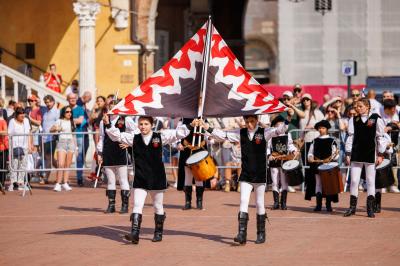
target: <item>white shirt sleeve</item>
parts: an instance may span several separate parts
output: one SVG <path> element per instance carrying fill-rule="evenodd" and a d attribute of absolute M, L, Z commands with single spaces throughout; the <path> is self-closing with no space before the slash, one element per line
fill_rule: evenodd
<path fill-rule="evenodd" d="M 348 135 L 345 146 L 345 152 L 347 153 L 351 153 L 352 149 L 354 134 L 354 122 L 353 124 L 354 119 L 355 118 L 351 117 L 348 123 Z"/>
<path fill-rule="evenodd" d="M 293 153 L 297 151 L 297 149 L 293 142 L 293 140 L 290 133 L 289 135 L 288 133 L 288 149 L 289 153 Z"/>
<path fill-rule="evenodd" d="M 102 120 L 99 125 L 99 140 L 96 147 L 98 153 L 102 153 L 103 151 L 104 135 L 104 124 Z"/>
<path fill-rule="evenodd" d="M 338 149 L 338 145 L 335 139 L 332 144 L 332 155 L 336 153 Z M 333 157 L 332 161 L 337 161 L 339 158 L 339 152 L 334 156 L 336 157 Z"/>
<path fill-rule="evenodd" d="M 268 139 L 267 146 L 267 156 L 271 155 L 272 153 L 272 139 L 270 139 L 269 141 Z"/>
<path fill-rule="evenodd" d="M 165 129 L 160 131 L 162 143 L 165 144 L 171 144 L 179 140 L 184 138 L 190 134 L 190 130 L 187 128 L 185 124 L 179 124 L 176 129 Z"/>
<path fill-rule="evenodd" d="M 386 150 L 387 144 L 384 137 L 385 131 L 384 132 L 385 126 L 385 125 L 382 119 L 380 118 L 378 118 L 376 124 L 377 122 L 376 129 L 376 133 L 377 149 L 379 153 L 384 153 Z"/>
<path fill-rule="evenodd" d="M 230 142 L 240 142 L 240 129 L 238 129 L 231 131 L 224 131 L 220 129 L 216 128 L 214 128 L 211 134 L 216 140 L 222 141 L 227 140 Z"/>
<path fill-rule="evenodd" d="M 276 127 L 270 128 L 265 128 L 264 131 L 264 136 L 266 141 L 268 141 L 273 137 L 275 137 L 285 133 L 289 126 L 284 123 L 282 123 L 279 127 L 275 128 Z"/>
<path fill-rule="evenodd" d="M 308 160 L 312 159 L 314 156 L 314 141 L 313 141 L 310 146 L 308 152 L 307 156 Z"/>
<path fill-rule="evenodd" d="M 125 120 L 126 132 L 132 132 L 139 135 L 140 131 L 137 124 L 135 122 L 132 118 L 133 117 L 127 116 L 126 115 Z"/>
<path fill-rule="evenodd" d="M 120 130 L 113 125 L 112 124 L 111 128 L 106 129 L 106 132 L 110 139 L 115 142 L 119 142 L 131 146 L 133 145 L 134 135 L 134 133 L 120 132 Z"/>

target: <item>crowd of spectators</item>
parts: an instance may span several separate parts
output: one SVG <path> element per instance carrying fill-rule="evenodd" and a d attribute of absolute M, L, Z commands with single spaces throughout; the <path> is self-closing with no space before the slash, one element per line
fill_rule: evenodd
<path fill-rule="evenodd" d="M 99 126 L 103 116 L 116 102 L 114 95 L 96 97 L 94 106 L 91 110 L 88 105 L 92 98 L 91 92 L 80 92 L 78 80 L 73 80 L 64 92 L 69 105 L 63 107 L 59 106 L 50 94 L 41 99 L 34 95 L 29 95 L 26 103 L 10 100 L 6 107 L 4 100 L 0 98 L 0 167 L 7 170 L 7 162 L 15 169 L 26 169 L 28 155 L 33 155 L 35 167 L 49 169 L 53 168 L 70 169 L 75 159 L 77 186 L 84 186 L 84 174 L 83 169 L 91 137 L 96 148 L 99 140 Z M 367 95 L 363 95 L 359 90 L 352 90 L 350 98 L 332 97 L 326 94 L 323 98 L 324 102 L 319 105 L 313 98 L 312 94 L 303 92 L 300 84 L 296 84 L 291 91 L 286 91 L 281 95 L 280 99 L 288 108 L 286 112 L 279 114 L 285 118 L 290 117 L 289 131 L 294 142 L 301 151 L 303 164 L 306 164 L 306 157 L 307 151 L 313 140 L 318 136 L 318 132 L 314 130 L 314 125 L 325 118 L 331 125 L 331 134 L 337 138 L 340 145 L 341 164 L 344 160 L 344 144 L 347 136 L 348 120 L 357 114 L 354 104 L 364 96 L 370 98 L 371 112 L 379 113 L 386 125 L 386 131 L 397 146 L 400 122 L 399 115 L 400 109 L 391 91 L 383 91 L 382 100 L 378 101 L 374 90 L 369 90 Z M 240 143 L 220 142 L 209 138 L 208 145 L 212 155 L 218 166 L 225 166 L 217 172 L 211 184 L 211 188 L 222 189 L 229 191 L 237 188 L 235 179 L 240 175 Z M 171 173 L 176 187 L 177 170 L 179 151 L 184 148 L 179 142 L 172 145 L 165 146 L 163 156 L 164 162 L 170 164 L 173 168 Z M 244 127 L 244 121 L 240 116 L 229 118 L 211 118 L 207 120 L 213 128 L 218 128 L 228 131 Z M 44 76 L 47 87 L 61 93 L 62 76 L 56 72 L 56 65 L 50 65 L 50 72 Z M 70 190 L 69 177 L 71 170 L 59 170 L 56 175 L 54 191 Z M 9 191 L 16 189 L 24 189 L 25 173 L 21 171 L 15 172 L 11 170 Z M 155 131 L 165 128 L 175 128 L 179 122 L 179 118 L 172 119 L 157 117 L 155 121 Z M 267 128 L 276 115 L 259 115 L 259 125 Z M 51 171 L 43 171 L 40 175 L 40 184 L 48 184 Z M 89 178 L 93 180 L 96 176 L 96 163 L 92 163 L 92 168 Z M 2 170 L 0 174 L 0 182 L 4 188 L 6 171 Z M 390 188 L 390 192 L 399 192 L 397 178 L 396 183 Z M 7 136 L 22 134 L 25 136 L 13 136 L 11 144 Z M 89 158 L 95 162 L 97 157 L 94 153 Z M 10 163 L 7 158 L 13 158 Z M 294 188 L 288 188 L 293 192 Z"/>

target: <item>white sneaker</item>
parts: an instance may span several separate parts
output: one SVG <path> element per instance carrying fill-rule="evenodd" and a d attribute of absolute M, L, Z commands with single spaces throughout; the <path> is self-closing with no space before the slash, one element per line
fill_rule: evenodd
<path fill-rule="evenodd" d="M 383 194 L 387 192 L 387 189 L 386 188 L 382 188 L 381 191 L 382 195 Z"/>
<path fill-rule="evenodd" d="M 297 192 L 296 191 L 293 187 L 289 186 L 288 187 L 288 192 L 293 193 Z"/>
<path fill-rule="evenodd" d="M 8 191 L 10 192 L 14 191 L 13 186 L 13 184 L 10 184 L 8 187 Z"/>
<path fill-rule="evenodd" d="M 390 192 L 393 193 L 400 193 L 400 191 L 397 186 L 393 185 L 390 187 Z"/>
<path fill-rule="evenodd" d="M 53 190 L 57 192 L 61 192 L 61 185 L 58 183 L 56 183 Z"/>
<path fill-rule="evenodd" d="M 64 183 L 63 185 L 62 183 L 62 188 L 66 191 L 71 191 L 72 189 L 69 185 L 68 183 Z"/>
<path fill-rule="evenodd" d="M 359 184 L 358 189 L 361 193 L 362 192 L 364 191 L 363 185 L 361 184 Z"/>
<path fill-rule="evenodd" d="M 177 182 L 175 182 L 173 186 L 175 188 L 177 188 Z"/>

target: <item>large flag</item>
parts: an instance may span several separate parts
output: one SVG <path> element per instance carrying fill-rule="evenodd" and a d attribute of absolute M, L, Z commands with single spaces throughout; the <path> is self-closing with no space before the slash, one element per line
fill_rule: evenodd
<path fill-rule="evenodd" d="M 130 115 L 168 116 L 192 118 L 198 115 L 200 95 L 203 63 L 206 43 L 207 22 L 182 48 L 167 64 L 136 88 L 122 101 L 116 105 L 111 112 L 115 114 Z M 212 33 L 211 38 L 209 59 L 204 89 L 206 90 L 204 101 L 203 116 L 208 117 L 216 117 L 237 116 L 249 114 L 264 114 L 284 111 L 286 107 L 271 94 L 246 72 L 212 24 L 211 26 Z"/>
<path fill-rule="evenodd" d="M 249 114 L 263 114 L 281 112 L 285 110 L 286 106 L 279 101 L 253 78 L 242 66 L 220 35 L 216 29 L 212 26 L 213 30 L 211 44 L 210 62 L 208 68 L 205 102 L 203 114 L 206 117 L 216 117 L 239 116 Z"/>
<path fill-rule="evenodd" d="M 115 106 L 111 112 L 115 114 L 128 115 L 169 116 L 178 117 L 197 117 L 201 79 L 201 75 L 203 64 L 203 54 L 206 32 L 206 23 L 177 53 L 169 62 L 138 86 L 119 103 Z"/>

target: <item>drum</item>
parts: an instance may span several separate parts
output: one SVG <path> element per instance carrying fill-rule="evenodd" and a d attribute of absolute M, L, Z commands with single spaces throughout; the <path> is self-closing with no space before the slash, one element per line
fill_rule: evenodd
<path fill-rule="evenodd" d="M 331 162 L 329 163 L 325 163 L 319 166 L 318 169 L 321 180 L 322 186 L 322 193 L 327 196 L 332 195 L 339 194 L 337 193 L 343 192 L 343 186 L 342 177 L 340 171 L 339 164 L 336 162 Z"/>
<path fill-rule="evenodd" d="M 302 184 L 304 180 L 304 176 L 303 174 L 301 165 L 299 161 L 295 160 L 290 160 L 285 162 L 282 166 L 282 168 L 287 178 L 288 185 L 291 186 L 296 186 Z"/>
<path fill-rule="evenodd" d="M 390 160 L 386 159 L 384 159 L 382 163 L 376 167 L 376 174 L 375 185 L 376 189 L 379 189 L 388 187 L 394 184 L 394 177 Z"/>
<path fill-rule="evenodd" d="M 213 159 L 212 158 L 207 151 L 201 151 L 191 155 L 187 160 L 186 163 L 190 168 L 195 179 L 195 180 L 200 181 L 205 181 L 213 177 L 217 170 L 216 166 Z"/>

